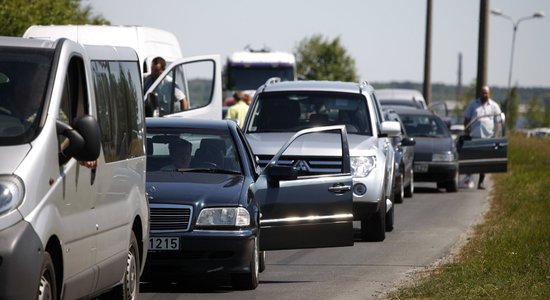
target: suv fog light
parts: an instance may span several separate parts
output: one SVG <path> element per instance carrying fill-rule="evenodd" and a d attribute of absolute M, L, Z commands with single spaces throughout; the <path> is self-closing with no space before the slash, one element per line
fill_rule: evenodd
<path fill-rule="evenodd" d="M 354 194 L 361 196 L 365 194 L 367 192 L 367 188 L 364 184 L 360 183 L 353 185 L 353 190 Z"/>

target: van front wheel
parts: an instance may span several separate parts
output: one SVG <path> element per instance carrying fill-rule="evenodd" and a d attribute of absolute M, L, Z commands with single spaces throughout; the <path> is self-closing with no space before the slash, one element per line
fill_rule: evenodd
<path fill-rule="evenodd" d="M 133 231 L 132 231 L 127 255 L 126 266 L 125 270 L 122 284 L 115 289 L 114 293 L 113 298 L 128 300 L 138 299 L 139 295 L 139 284 L 140 280 L 139 271 L 140 267 L 139 248 L 137 240 Z"/>
<path fill-rule="evenodd" d="M 41 270 L 41 274 L 40 281 L 38 289 L 38 295 L 37 300 L 43 300 L 58 299 L 57 294 L 57 286 L 55 272 L 55 268 L 52 261 L 51 257 L 48 252 L 45 252 Z"/>

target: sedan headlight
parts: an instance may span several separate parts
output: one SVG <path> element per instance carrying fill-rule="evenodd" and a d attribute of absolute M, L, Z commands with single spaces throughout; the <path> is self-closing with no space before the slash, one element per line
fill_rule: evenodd
<path fill-rule="evenodd" d="M 220 208 L 206 208 L 201 211 L 198 218 L 196 226 L 236 226 L 241 227 L 250 225 L 250 214 L 245 208 L 241 207 L 224 207 Z"/>
<path fill-rule="evenodd" d="M 445 162 L 451 162 L 455 160 L 454 154 L 452 152 L 448 151 L 446 152 L 438 153 L 434 153 L 432 157 L 432 161 Z"/>
<path fill-rule="evenodd" d="M 10 211 L 15 208 L 20 204 L 23 199 L 25 191 L 23 183 L 19 177 L 11 175 L 0 176 L 0 215 Z"/>
<path fill-rule="evenodd" d="M 368 176 L 371 171 L 376 167 L 376 157 L 374 156 L 351 156 L 350 159 L 352 174 L 353 177 L 364 177 Z"/>

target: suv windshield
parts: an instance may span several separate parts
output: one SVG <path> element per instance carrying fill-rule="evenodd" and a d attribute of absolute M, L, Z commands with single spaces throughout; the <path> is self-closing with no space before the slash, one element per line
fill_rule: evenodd
<path fill-rule="evenodd" d="M 5 47 L 0 47 L 0 144 L 5 145 L 9 145 L 26 143 L 33 139 L 41 116 L 41 110 L 44 104 L 44 99 L 53 56 L 53 49 L 36 49 Z"/>
<path fill-rule="evenodd" d="M 303 129 L 320 126 L 339 125 L 344 124 L 349 134 L 372 135 L 372 130 L 364 96 L 358 94 L 336 93 L 313 91 L 301 91 L 299 92 L 279 92 L 261 93 L 255 102 L 247 132 L 251 133 L 266 132 L 296 132 Z"/>

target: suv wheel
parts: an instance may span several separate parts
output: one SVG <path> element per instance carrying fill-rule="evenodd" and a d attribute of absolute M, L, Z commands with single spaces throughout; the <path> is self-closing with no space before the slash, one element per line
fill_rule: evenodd
<path fill-rule="evenodd" d="M 385 231 L 386 223 L 385 219 L 386 215 L 386 203 L 384 199 L 383 202 L 377 213 L 370 216 L 370 218 L 363 218 L 361 221 L 361 237 L 363 241 L 368 241 L 377 242 L 385 240 Z"/>

